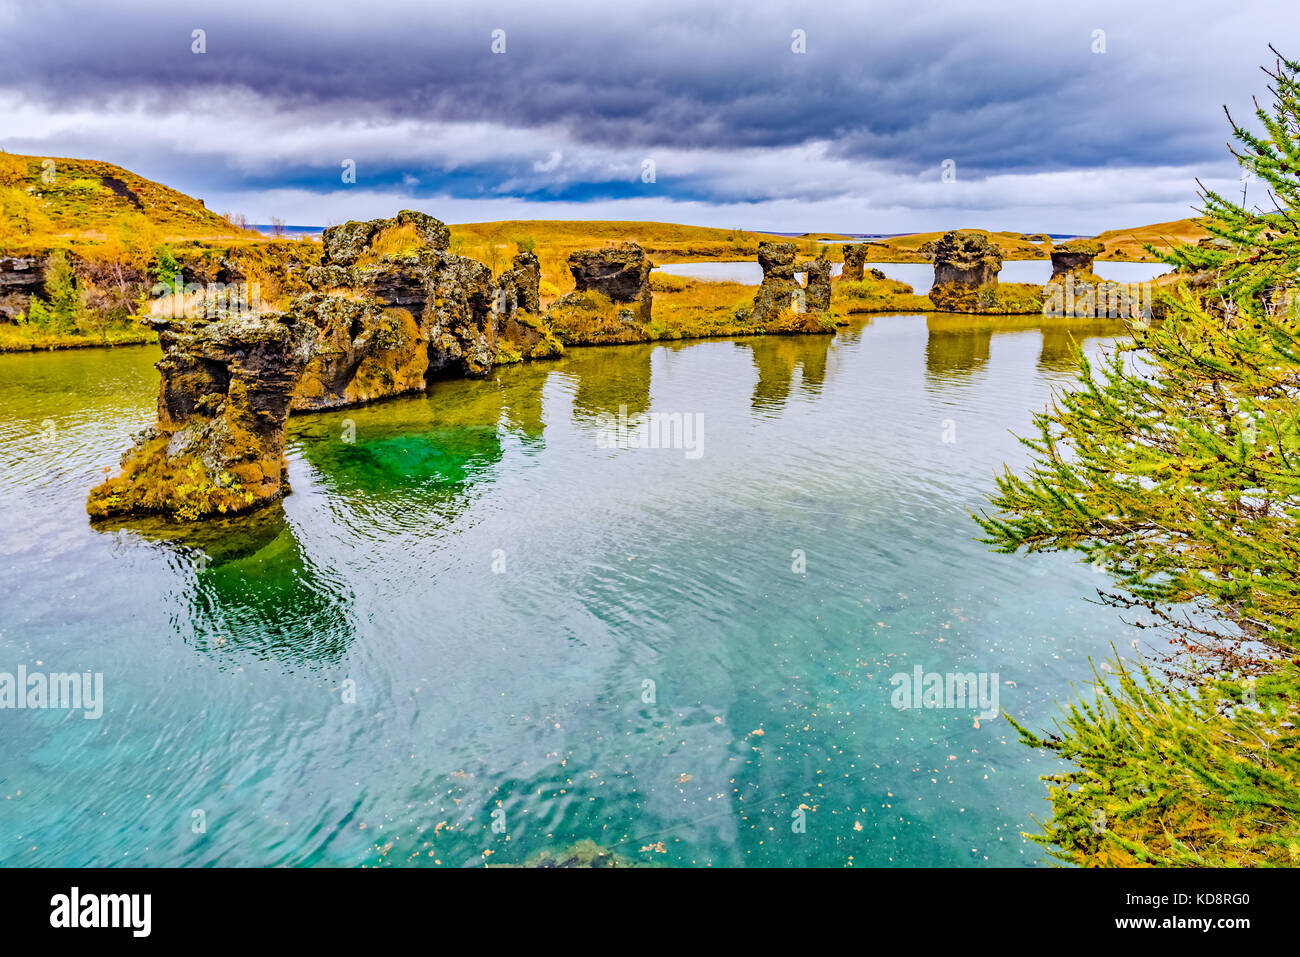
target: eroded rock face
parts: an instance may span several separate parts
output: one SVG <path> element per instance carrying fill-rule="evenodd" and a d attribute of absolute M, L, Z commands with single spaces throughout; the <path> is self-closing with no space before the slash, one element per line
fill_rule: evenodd
<path fill-rule="evenodd" d="M 794 243 L 782 242 L 760 242 L 757 252 L 758 261 L 763 271 L 763 278 L 756 294 L 750 316 L 751 321 L 764 323 L 784 311 L 793 310 L 800 287 L 795 277 L 795 264 L 797 247 Z"/>
<path fill-rule="evenodd" d="M 498 307 L 498 288 L 487 265 L 448 252 L 448 227 L 429 215 L 407 210 L 392 218 L 332 227 L 325 231 L 322 263 L 305 271 L 312 292 L 295 300 L 291 309 L 297 321 L 317 326 L 321 335 L 295 392 L 293 408 L 303 410 L 332 408 L 423 390 L 433 378 L 459 375 L 482 377 L 494 366 L 501 316 Z"/>
<path fill-rule="evenodd" d="M 807 273 L 807 282 L 805 290 L 805 308 L 806 312 L 821 313 L 829 311 L 831 303 L 831 282 L 833 265 L 828 259 L 820 258 L 801 264 L 795 271 Z"/>
<path fill-rule="evenodd" d="M 643 249 L 637 243 L 625 243 L 600 249 L 578 251 L 569 256 L 568 263 L 574 279 L 576 293 L 591 291 L 604 295 L 616 304 L 634 304 L 636 317 L 640 322 L 648 322 L 651 317 L 652 298 L 648 276 L 654 265 L 645 256 Z"/>
<path fill-rule="evenodd" d="M 513 317 L 513 309 L 519 309 L 534 315 L 541 315 L 540 298 L 540 280 L 541 272 L 539 258 L 531 251 L 518 253 L 513 259 L 512 268 L 502 275 L 500 283 L 502 289 L 507 290 L 510 302 L 509 316 Z"/>
<path fill-rule="evenodd" d="M 1076 278 L 1091 279 L 1096 278 L 1093 269 L 1094 258 L 1104 250 L 1104 244 L 1093 240 L 1073 240 L 1061 244 L 1053 248 L 1050 254 L 1053 269 L 1050 281 L 1060 281 L 1068 274 L 1073 274 Z"/>
<path fill-rule="evenodd" d="M 950 231 L 929 247 L 928 252 L 934 264 L 934 281 L 929 297 L 936 307 L 942 311 L 963 312 L 979 312 L 987 298 L 995 298 L 1002 261 L 1001 249 L 981 234 Z"/>
<path fill-rule="evenodd" d="M 368 253 L 379 233 L 393 226 L 409 226 L 426 247 L 436 250 L 447 250 L 450 242 L 450 231 L 442 222 L 431 216 L 417 211 L 401 210 L 395 218 L 374 220 L 363 222 L 353 221 L 337 226 L 327 228 L 322 235 L 325 263 L 343 266 L 354 265 Z"/>
<path fill-rule="evenodd" d="M 211 321 L 155 320 L 164 354 L 157 367 L 161 373 L 157 424 L 138 438 L 135 446 L 122 460 L 123 472 L 91 491 L 86 509 L 95 518 L 126 514 L 157 513 L 190 519 L 249 510 L 281 496 L 287 488 L 284 454 L 285 429 L 295 385 L 317 342 L 318 330 L 290 314 L 266 313 L 253 316 L 226 316 Z"/>
<path fill-rule="evenodd" d="M 868 254 L 869 245 L 865 243 L 848 243 L 841 246 L 844 263 L 840 277 L 845 281 L 862 281 L 864 277 L 864 269 Z"/>
<path fill-rule="evenodd" d="M 298 319 L 319 329 L 310 357 L 296 385 L 293 398 L 294 410 L 315 410 L 351 405 L 387 396 L 422 391 L 429 362 L 427 344 L 422 337 L 418 321 L 409 309 L 398 307 L 383 308 L 375 299 L 313 292 L 294 301 L 292 311 Z"/>
<path fill-rule="evenodd" d="M 11 320 L 28 310 L 31 296 L 43 296 L 45 265 L 43 257 L 0 257 L 0 318 Z"/>
<path fill-rule="evenodd" d="M 284 429 L 290 410 L 333 408 L 424 389 L 436 375 L 486 375 L 496 362 L 499 326 L 498 289 L 486 264 L 448 253 L 448 231 L 441 222 L 420 212 L 404 211 L 391 219 L 347 224 L 327 230 L 321 262 L 304 270 L 303 279 L 310 292 L 297 296 L 284 314 L 209 303 L 202 320 L 153 319 L 163 350 L 157 426 L 144 434 L 123 461 L 123 473 L 91 491 L 87 510 L 94 516 L 157 512 L 187 519 L 251 509 L 285 493 Z M 544 355 L 541 341 L 533 351 Z"/>

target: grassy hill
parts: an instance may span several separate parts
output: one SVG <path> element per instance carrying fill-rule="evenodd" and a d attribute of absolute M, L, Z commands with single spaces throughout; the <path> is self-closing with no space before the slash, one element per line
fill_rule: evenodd
<path fill-rule="evenodd" d="M 1169 247 L 1172 241 L 1194 243 L 1209 235 L 1198 219 L 1190 218 L 1180 220 L 1125 229 L 1108 230 L 1094 237 L 1105 245 L 1105 251 L 1099 258 L 1105 259 L 1154 260 L 1143 248 L 1142 243 L 1148 243 L 1158 247 Z"/>
<path fill-rule="evenodd" d="M 27 246 L 49 248 L 102 240 L 124 224 L 147 225 L 160 240 L 233 238 L 248 235 L 205 207 L 202 201 L 109 163 L 92 160 L 0 153 L 0 241 L 8 248 Z"/>
<path fill-rule="evenodd" d="M 782 241 L 787 238 L 766 233 L 656 222 L 622 221 L 513 220 L 498 222 L 449 225 L 454 249 L 496 267 L 493 260 L 508 260 L 520 243 L 533 243 L 543 261 L 543 272 L 553 272 L 546 266 L 560 263 L 573 251 L 622 242 L 638 242 L 653 261 L 661 263 L 697 260 L 754 259 L 760 241 Z"/>

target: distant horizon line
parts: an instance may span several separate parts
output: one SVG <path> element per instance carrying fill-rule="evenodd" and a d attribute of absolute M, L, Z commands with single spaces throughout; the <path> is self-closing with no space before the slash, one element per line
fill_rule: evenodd
<path fill-rule="evenodd" d="M 829 230 L 787 231 L 779 230 L 735 227 L 742 232 L 751 232 L 793 238 L 805 236 L 828 235 L 843 236 L 856 240 L 886 239 L 950 230 L 919 230 L 891 233 L 854 233 Z M 311 234 L 322 233 L 328 226 L 282 224 L 278 227 L 286 233 Z M 1018 231 L 1026 236 L 1042 235 L 1054 240 L 1065 240 L 1089 237 L 1079 233 L 1058 233 L 1036 230 L 1032 231 Z M 245 227 L 265 233 L 273 233 L 276 225 L 267 223 L 250 223 Z M 519 221 L 548 222 L 613 222 L 613 220 L 582 220 L 560 219 L 550 220 L 540 219 Z M 475 224 L 455 223 L 444 223 L 449 227 Z M 990 233 L 1017 231 L 986 229 Z M 971 229 L 983 229 L 983 227 L 965 227 Z M 699 228 L 726 228 L 722 227 L 694 227 Z M 691 226 L 693 224 L 670 224 Z"/>

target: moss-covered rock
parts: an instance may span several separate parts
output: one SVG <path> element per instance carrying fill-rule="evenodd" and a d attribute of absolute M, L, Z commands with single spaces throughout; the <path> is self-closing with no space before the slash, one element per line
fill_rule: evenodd
<path fill-rule="evenodd" d="M 599 249 L 578 251 L 568 256 L 568 264 L 575 283 L 575 292 L 581 293 L 589 291 L 601 294 L 617 305 L 632 304 L 636 322 L 649 322 L 652 317 L 652 295 L 648 279 L 653 265 L 646 257 L 643 248 L 635 243 L 624 243 Z"/>
<path fill-rule="evenodd" d="M 824 313 L 831 308 L 832 287 L 831 280 L 833 265 L 828 259 L 822 257 L 804 263 L 796 268 L 796 272 L 804 272 L 807 276 L 805 291 L 805 308 L 807 312 Z"/>
<path fill-rule="evenodd" d="M 1095 240 L 1071 240 L 1056 246 L 1051 250 L 1052 274 L 1049 281 L 1062 281 L 1066 275 L 1072 274 L 1077 281 L 1100 281 L 1093 271 L 1094 259 L 1104 251 L 1104 244 Z"/>
<path fill-rule="evenodd" d="M 432 379 L 456 375 L 485 377 L 498 359 L 502 292 L 485 264 L 447 252 L 449 233 L 444 224 L 429 215 L 407 210 L 392 218 L 345 224 L 327 229 L 322 262 L 305 273 L 312 292 L 295 300 L 290 310 L 320 330 L 320 338 L 295 392 L 294 409 L 306 410 L 334 408 L 423 390 Z"/>
<path fill-rule="evenodd" d="M 865 243 L 846 243 L 841 246 L 843 258 L 843 268 L 841 274 L 841 280 L 845 282 L 858 282 L 864 278 L 864 268 L 870 247 Z"/>
<path fill-rule="evenodd" d="M 498 343 L 497 364 L 559 357 L 563 353 L 563 344 L 543 317 L 518 309 L 514 314 L 502 322 Z"/>
<path fill-rule="evenodd" d="M 540 286 L 541 268 L 537 255 L 531 251 L 522 251 L 514 257 L 511 268 L 500 277 L 499 284 L 508 297 L 508 313 L 512 313 L 516 309 L 535 315 L 541 315 L 540 296 Z"/>
<path fill-rule="evenodd" d="M 224 317 L 211 321 L 156 321 L 164 356 L 157 364 L 161 374 L 157 425 L 141 435 L 122 461 L 123 471 L 92 490 L 86 508 L 92 517 L 152 513 L 187 519 L 249 510 L 281 496 L 287 487 L 284 453 L 285 429 L 294 387 L 314 345 L 319 330 L 283 314 L 264 314 L 252 317 Z"/>
<path fill-rule="evenodd" d="M 796 244 L 788 242 L 763 242 L 758 245 L 757 258 L 764 274 L 746 320 L 758 324 L 766 324 L 783 312 L 793 312 L 800 287 L 795 277 Z"/>
<path fill-rule="evenodd" d="M 998 276 L 1002 263 L 1001 249 L 980 233 L 949 231 L 932 244 L 927 244 L 927 252 L 934 264 L 934 281 L 928 296 L 939 311 L 973 313 L 996 311 Z"/>
<path fill-rule="evenodd" d="M 327 228 L 322 235 L 325 262 L 346 266 L 354 264 L 369 251 L 377 235 L 386 229 L 408 226 L 417 234 L 424 245 L 437 250 L 445 250 L 449 247 L 450 231 L 442 222 L 425 213 L 409 210 L 401 210 L 395 218 L 374 220 L 362 222 L 354 221 Z"/>

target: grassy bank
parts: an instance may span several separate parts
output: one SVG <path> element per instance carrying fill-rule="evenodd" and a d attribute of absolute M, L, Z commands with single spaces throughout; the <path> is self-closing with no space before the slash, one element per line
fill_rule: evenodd
<path fill-rule="evenodd" d="M 106 347 L 154 343 L 158 341 L 156 332 L 138 324 L 132 323 L 94 333 L 77 332 L 67 333 L 37 329 L 26 325 L 0 325 L 0 353 L 46 350 Z"/>

